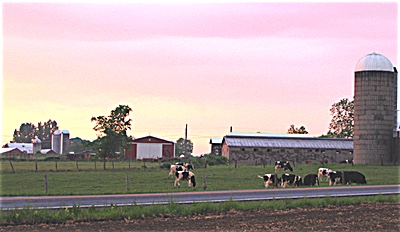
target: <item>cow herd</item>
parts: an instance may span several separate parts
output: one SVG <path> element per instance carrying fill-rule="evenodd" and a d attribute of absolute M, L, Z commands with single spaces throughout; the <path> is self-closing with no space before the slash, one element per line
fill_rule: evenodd
<path fill-rule="evenodd" d="M 259 178 L 263 179 L 265 188 L 272 186 L 280 186 L 284 188 L 289 185 L 298 187 L 303 186 L 319 186 L 321 181 L 329 182 L 330 186 L 338 184 L 366 184 L 367 182 L 365 177 L 362 173 L 355 171 L 336 171 L 326 168 L 319 168 L 317 174 L 312 173 L 305 176 L 304 179 L 300 176 L 295 174 L 286 173 L 288 170 L 293 172 L 293 168 L 291 166 L 289 161 L 275 161 L 275 173 L 265 174 L 262 176 L 258 175 Z M 170 166 L 170 171 L 168 175 L 168 178 L 175 174 L 174 188 L 180 187 L 180 181 L 188 181 L 188 188 L 196 186 L 195 174 L 191 171 L 195 168 L 192 164 L 179 162 Z M 279 178 L 277 173 L 278 173 L 279 169 L 283 169 L 285 172 Z"/>
<path fill-rule="evenodd" d="M 288 185 L 295 186 L 319 186 L 320 182 L 325 177 L 326 177 L 325 181 L 329 183 L 330 186 L 338 184 L 366 184 L 367 182 L 365 176 L 361 173 L 357 171 L 336 171 L 326 168 L 319 168 L 317 174 L 307 174 L 303 180 L 301 176 L 293 174 L 285 173 L 278 178 L 277 171 L 282 168 L 286 171 L 289 170 L 293 173 L 293 169 L 288 161 L 276 161 L 275 166 L 275 174 L 265 174 L 262 176 L 257 176 L 264 181 L 265 188 L 268 188 L 270 185 L 275 186 L 280 186 L 284 188 Z"/>

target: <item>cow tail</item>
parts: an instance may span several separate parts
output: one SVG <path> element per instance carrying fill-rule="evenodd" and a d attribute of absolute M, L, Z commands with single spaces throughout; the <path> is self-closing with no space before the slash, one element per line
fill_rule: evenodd
<path fill-rule="evenodd" d="M 194 175 L 191 177 L 191 181 L 193 185 L 193 187 L 197 187 L 196 186 L 195 176 Z"/>

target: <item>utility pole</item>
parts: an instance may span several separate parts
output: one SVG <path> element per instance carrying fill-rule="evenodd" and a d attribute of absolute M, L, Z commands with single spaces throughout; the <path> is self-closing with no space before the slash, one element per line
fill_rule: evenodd
<path fill-rule="evenodd" d="M 184 155 L 186 159 L 186 150 L 187 136 L 187 129 L 188 125 L 186 123 L 185 132 L 184 147 Z"/>

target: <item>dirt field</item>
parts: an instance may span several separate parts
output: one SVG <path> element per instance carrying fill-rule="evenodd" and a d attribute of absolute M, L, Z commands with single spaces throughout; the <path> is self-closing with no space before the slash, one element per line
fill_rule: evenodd
<path fill-rule="evenodd" d="M 324 208 L 296 209 L 292 210 L 267 210 L 246 212 L 232 211 L 220 214 L 212 215 L 196 215 L 189 217 L 174 217 L 166 215 L 160 215 L 160 217 L 131 220 L 70 223 L 53 225 L 46 224 L 33 226 L 29 225 L 19 226 L 1 226 L 0 231 L 92 231 L 356 231 L 400 231 L 400 202 L 395 203 L 365 203 L 346 206 L 331 206 Z"/>

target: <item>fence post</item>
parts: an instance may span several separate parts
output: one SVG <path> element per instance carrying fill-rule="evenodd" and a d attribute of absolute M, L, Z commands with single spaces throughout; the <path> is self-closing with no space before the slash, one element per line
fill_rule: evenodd
<path fill-rule="evenodd" d="M 129 177 L 127 173 L 125 178 L 126 180 L 126 190 L 129 191 Z"/>
<path fill-rule="evenodd" d="M 76 167 L 79 172 L 79 170 L 78 159 L 77 161 L 76 159 Z"/>
<path fill-rule="evenodd" d="M 114 171 L 114 160 L 112 160 L 112 168 Z"/>
<path fill-rule="evenodd" d="M 15 171 L 11 160 L 9 160 L 10 165 L 12 169 L 12 172 L 15 173 Z"/>
<path fill-rule="evenodd" d="M 130 171 L 131 167 L 131 158 L 129 158 L 128 168 Z"/>
<path fill-rule="evenodd" d="M 35 169 L 37 173 L 38 170 L 38 165 L 37 158 L 36 156 L 35 165 Z"/>
<path fill-rule="evenodd" d="M 56 173 L 58 170 L 58 164 L 56 160 L 55 162 L 55 167 Z"/>
<path fill-rule="evenodd" d="M 207 187 L 206 182 L 206 175 L 204 174 L 202 174 L 203 180 L 203 188 L 205 191 Z"/>
<path fill-rule="evenodd" d="M 96 160 L 94 160 L 94 165 L 96 171 L 97 169 Z"/>
<path fill-rule="evenodd" d="M 48 191 L 48 185 L 47 178 L 47 174 L 45 174 L 44 177 L 44 184 L 45 192 L 47 195 Z"/>

